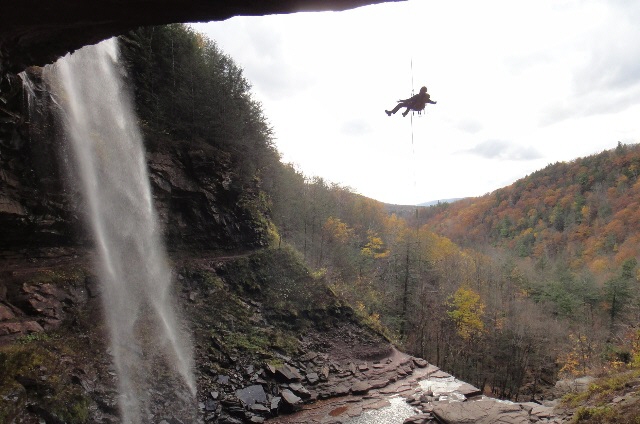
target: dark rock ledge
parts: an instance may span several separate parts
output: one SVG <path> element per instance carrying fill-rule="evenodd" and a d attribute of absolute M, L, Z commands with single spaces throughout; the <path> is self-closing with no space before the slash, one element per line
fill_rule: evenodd
<path fill-rule="evenodd" d="M 239 0 L 228 2 L 209 0 L 101 0 L 88 2 L 83 0 L 62 0 L 49 3 L 36 0 L 24 0 L 17 2 L 0 1 L 0 74 L 7 72 L 20 72 L 29 66 L 49 64 L 66 53 L 142 26 L 159 25 L 178 22 L 217 21 L 240 15 L 264 15 L 311 11 L 343 10 L 382 2 L 382 0 Z"/>

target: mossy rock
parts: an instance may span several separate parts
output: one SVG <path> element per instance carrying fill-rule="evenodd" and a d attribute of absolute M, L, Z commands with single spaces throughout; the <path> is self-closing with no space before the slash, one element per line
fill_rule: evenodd
<path fill-rule="evenodd" d="M 18 343 L 0 348 L 0 414 L 1 422 L 10 422 L 24 411 L 26 404 L 31 412 L 43 418 L 48 422 L 63 422 L 71 424 L 85 423 L 89 418 L 89 409 L 90 401 L 80 386 L 72 384 L 69 371 L 60 359 L 64 355 L 71 352 L 66 352 L 60 340 L 23 338 Z"/>

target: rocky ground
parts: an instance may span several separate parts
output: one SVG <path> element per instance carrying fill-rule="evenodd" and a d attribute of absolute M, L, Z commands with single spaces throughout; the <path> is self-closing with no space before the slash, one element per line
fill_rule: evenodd
<path fill-rule="evenodd" d="M 286 416 L 278 417 L 268 422 L 288 424 L 317 423 L 343 423 L 347 424 L 366 423 L 393 423 L 416 424 L 437 423 L 464 424 L 478 423 L 482 424 L 505 423 L 523 424 L 532 422 L 547 423 L 559 423 L 567 421 L 567 416 L 562 411 L 553 409 L 557 402 L 544 405 L 533 403 L 515 403 L 500 401 L 482 396 L 478 389 L 455 378 L 418 358 L 408 358 L 414 372 L 408 375 L 397 375 L 398 379 L 383 387 L 371 386 L 367 392 L 356 395 L 352 392 L 340 398 L 318 403 L 305 407 L 303 411 Z M 391 405 L 395 399 L 400 399 L 405 406 Z"/>
<path fill-rule="evenodd" d="M 270 249 L 247 253 L 174 259 L 177 292 L 194 338 L 198 389 L 197 400 L 163 375 L 160 364 L 153 361 L 153 353 L 148 353 L 157 382 L 147 416 L 150 423 L 322 423 L 489 423 L 634 422 L 626 419 L 597 421 L 603 416 L 620 417 L 615 410 L 637 411 L 640 375 L 629 372 L 614 380 L 577 380 L 560 384 L 558 394 L 567 393 L 564 403 L 510 403 L 484 397 L 477 388 L 462 382 L 423 360 L 402 353 L 380 335 L 360 323 L 353 310 L 342 303 L 287 250 Z M 91 256 L 67 249 L 35 257 L 4 256 L 0 284 L 0 422 L 29 423 L 118 423 L 117 377 L 111 361 L 105 329 L 101 321 L 100 287 L 90 270 Z M 178 403 L 166 402 L 168 394 L 178 398 Z"/>
<path fill-rule="evenodd" d="M 179 407 L 164 401 L 163 394 L 176 391 L 175 383 L 162 378 L 161 364 L 154 362 L 154 352 L 145 353 L 158 379 L 155 390 L 158 400 L 150 404 L 148 422 L 173 424 L 183 422 L 254 423 L 299 410 L 305 405 L 332 398 L 365 394 L 412 374 L 417 362 L 399 352 L 379 334 L 360 324 L 352 309 L 340 303 L 317 278 L 311 276 L 293 253 L 285 250 L 264 250 L 259 252 L 204 258 L 175 260 L 176 288 L 194 340 L 198 386 L 197 400 L 179 392 Z M 91 256 L 74 251 L 57 251 L 37 257 L 4 256 L 0 283 L 0 422 L 31 423 L 114 423 L 118 422 L 117 377 L 111 361 L 106 329 L 101 320 L 100 286 L 91 271 Z"/>

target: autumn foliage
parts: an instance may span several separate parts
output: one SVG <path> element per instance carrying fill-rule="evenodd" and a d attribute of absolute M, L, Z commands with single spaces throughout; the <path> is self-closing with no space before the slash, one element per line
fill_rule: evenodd
<path fill-rule="evenodd" d="M 552 164 L 508 186 L 478 198 L 466 199 L 426 211 L 420 219 L 435 231 L 464 246 L 494 245 L 516 252 L 518 256 L 535 260 L 548 260 L 560 257 L 575 271 L 589 270 L 600 283 L 613 275 L 625 260 L 640 257 L 640 145 L 619 145 L 615 149 L 569 162 Z"/>

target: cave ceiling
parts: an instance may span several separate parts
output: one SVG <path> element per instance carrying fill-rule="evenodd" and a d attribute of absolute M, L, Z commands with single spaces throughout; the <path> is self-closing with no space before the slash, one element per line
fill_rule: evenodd
<path fill-rule="evenodd" d="M 31 65 L 42 65 L 53 62 L 59 57 L 88 44 L 93 44 L 109 37 L 121 34 L 138 27 L 183 22 L 197 22 L 220 21 L 236 16 L 254 16 L 312 11 L 339 11 L 390 1 L 386 0 L 210 0 L 65 0 L 52 1 L 32 0 L 0 0 L 0 66 L 2 71 L 18 72 Z"/>

